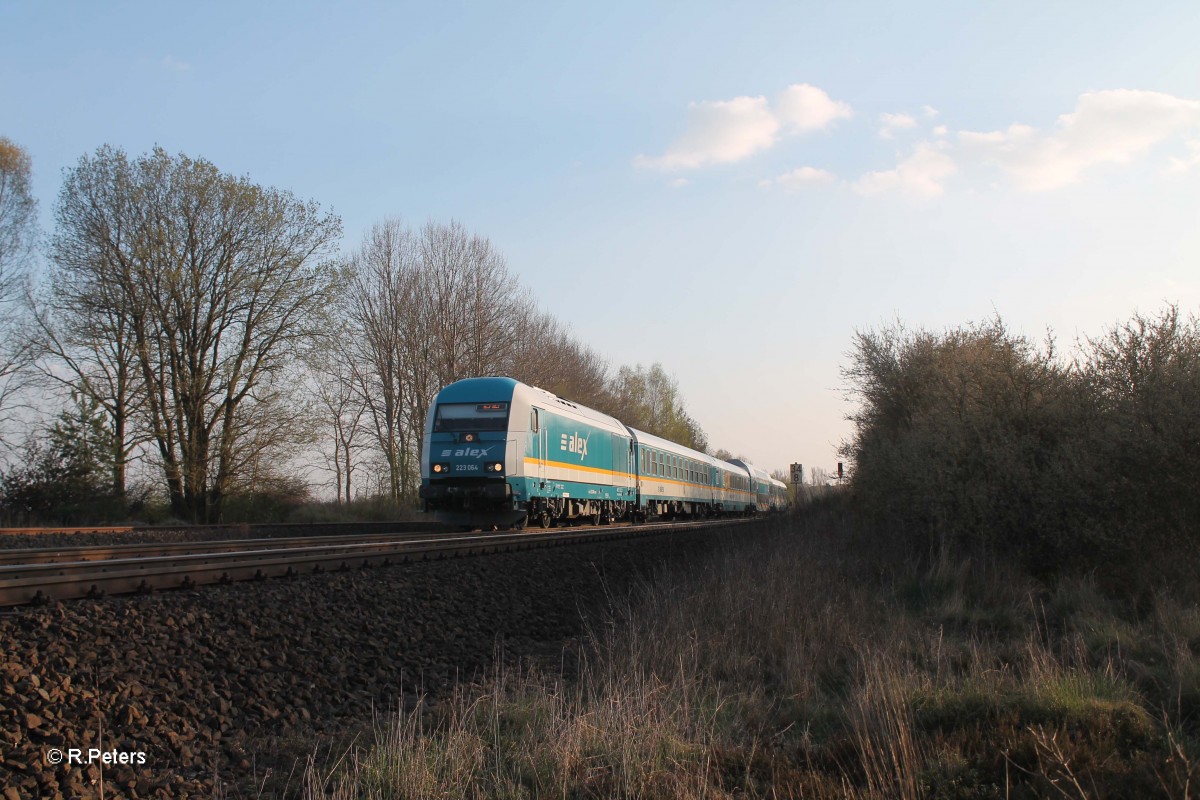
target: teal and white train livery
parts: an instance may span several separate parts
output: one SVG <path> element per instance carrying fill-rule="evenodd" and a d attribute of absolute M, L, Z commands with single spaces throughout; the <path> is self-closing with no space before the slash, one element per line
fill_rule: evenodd
<path fill-rule="evenodd" d="M 518 527 L 533 521 L 547 528 L 560 522 L 583 520 L 600 523 L 621 519 L 671 518 L 741 514 L 778 509 L 787 506 L 786 486 L 743 462 L 727 462 L 631 428 L 612 417 L 507 377 L 468 378 L 445 387 L 437 396 L 428 416 L 423 445 L 421 494 L 426 509 L 447 525 L 467 527 Z"/>

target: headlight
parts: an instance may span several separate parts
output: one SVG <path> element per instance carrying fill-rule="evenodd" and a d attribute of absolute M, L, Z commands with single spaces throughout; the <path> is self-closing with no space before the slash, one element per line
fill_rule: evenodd
<path fill-rule="evenodd" d="M 449 472 L 449 465 L 447 464 L 436 463 L 431 465 L 431 471 L 435 474 L 443 474 Z"/>
<path fill-rule="evenodd" d="M 488 470 L 493 471 L 498 473 L 503 472 L 504 466 L 502 462 L 496 462 L 488 465 Z"/>

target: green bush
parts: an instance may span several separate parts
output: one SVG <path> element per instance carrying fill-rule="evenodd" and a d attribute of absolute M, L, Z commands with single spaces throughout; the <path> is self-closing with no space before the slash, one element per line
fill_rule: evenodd
<path fill-rule="evenodd" d="M 1052 339 L 1042 345 L 1010 332 L 999 319 L 937 333 L 907 330 L 900 325 L 858 334 L 845 376 L 862 405 L 852 416 L 856 432 L 843 451 L 853 462 L 853 490 L 860 505 L 905 551 L 952 559 L 964 554 L 1012 554 L 1041 576 L 1085 569 L 1121 577 L 1135 563 L 1164 569 L 1195 552 L 1200 509 L 1200 326 L 1195 318 L 1183 321 L 1173 306 L 1155 319 L 1139 317 L 1081 345 L 1079 357 L 1067 363 L 1056 353 Z"/>

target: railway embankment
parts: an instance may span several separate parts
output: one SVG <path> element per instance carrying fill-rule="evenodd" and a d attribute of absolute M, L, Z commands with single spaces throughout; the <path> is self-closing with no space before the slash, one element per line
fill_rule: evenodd
<path fill-rule="evenodd" d="M 544 657 L 559 663 L 563 642 L 581 635 L 587 619 L 601 619 L 611 600 L 663 566 L 696 559 L 730 536 L 755 538 L 744 525 L 735 531 L 716 530 L 368 569 L 183 591 L 11 609 L 0 613 L 0 743 L 0 783 L 15 797 L 93 796 L 103 784 L 109 797 L 254 796 L 270 772 L 272 786 L 287 785 L 286 771 L 303 772 L 303 760 L 323 737 L 337 737 L 361 728 L 375 715 L 414 708 L 419 697 L 442 698 L 459 682 L 486 675 L 497 662 Z M 112 753 L 114 763 L 71 764 L 71 751 Z"/>

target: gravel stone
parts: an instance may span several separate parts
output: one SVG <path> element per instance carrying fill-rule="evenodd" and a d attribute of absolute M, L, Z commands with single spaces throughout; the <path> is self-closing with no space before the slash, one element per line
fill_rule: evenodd
<path fill-rule="evenodd" d="M 764 526 L 744 526 L 364 569 L 143 595 L 78 601 L 0 611 L 0 740 L 7 743 L 0 771 L 5 797 L 99 795 L 100 772 L 95 766 L 54 771 L 45 760 L 49 747 L 144 750 L 146 765 L 104 770 L 106 797 L 257 797 L 266 768 L 278 775 L 299 774 L 316 744 L 369 723 L 379 709 L 414 708 L 420 696 L 446 697 L 456 681 L 486 677 L 496 659 L 545 658 L 558 665 L 563 643 L 584 634 L 586 618 L 596 618 L 637 581 L 651 578 L 664 563 L 699 557 L 730 537 L 751 537 Z"/>

